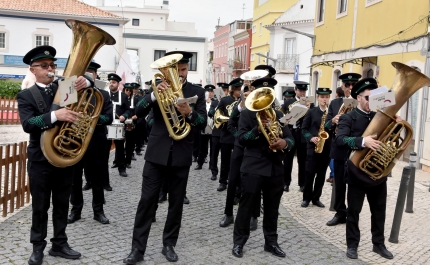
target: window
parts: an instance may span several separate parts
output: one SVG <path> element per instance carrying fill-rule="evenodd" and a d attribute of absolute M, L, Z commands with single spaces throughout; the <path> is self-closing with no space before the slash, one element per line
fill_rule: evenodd
<path fill-rule="evenodd" d="M 139 19 L 132 19 L 132 26 L 139 26 Z"/>
<path fill-rule="evenodd" d="M 254 61 L 254 54 L 251 54 L 250 57 L 250 61 Z"/>
<path fill-rule="evenodd" d="M 6 48 L 6 33 L 4 32 L 0 32 L 0 48 Z"/>
<path fill-rule="evenodd" d="M 374 78 L 374 73 L 373 69 L 370 69 L 367 73 L 367 77 Z"/>
<path fill-rule="evenodd" d="M 285 54 L 290 55 L 296 54 L 295 53 L 295 39 L 293 38 L 287 38 L 289 39 L 285 39 Z"/>
<path fill-rule="evenodd" d="M 197 52 L 190 52 L 194 55 L 190 58 L 189 67 L 189 71 L 197 71 Z"/>
<path fill-rule="evenodd" d="M 256 31 L 256 25 L 252 25 L 252 33 L 254 34 Z"/>
<path fill-rule="evenodd" d="M 347 0 L 339 0 L 339 11 L 338 13 L 340 14 L 346 12 L 347 8 Z"/>
<path fill-rule="evenodd" d="M 155 61 L 164 56 L 165 56 L 166 51 L 164 50 L 154 50 L 154 61 Z"/>
<path fill-rule="evenodd" d="M 382 1 L 383 0 L 365 0 L 365 7 L 367 7 L 378 3 Z"/>
<path fill-rule="evenodd" d="M 247 46 L 245 43 L 243 55 L 243 60 L 246 65 L 247 55 Z"/>
<path fill-rule="evenodd" d="M 49 36 L 36 35 L 36 47 L 39 46 L 46 45 L 50 45 L 49 40 L 50 39 Z"/>
<path fill-rule="evenodd" d="M 319 0 L 318 9 L 318 13 L 317 22 L 320 23 L 324 21 L 324 12 L 325 4 L 325 0 Z"/>
<path fill-rule="evenodd" d="M 263 25 L 262 27 L 262 22 L 260 22 L 259 30 L 259 34 L 262 35 L 262 31 Z"/>

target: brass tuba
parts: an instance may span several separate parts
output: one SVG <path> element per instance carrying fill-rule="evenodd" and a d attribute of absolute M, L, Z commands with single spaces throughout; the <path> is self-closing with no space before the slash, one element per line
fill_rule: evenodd
<path fill-rule="evenodd" d="M 267 87 L 262 87 L 255 90 L 249 94 L 245 102 L 245 106 L 252 111 L 257 111 L 256 115 L 259 128 L 268 142 L 270 144 L 274 143 L 277 138 L 281 138 L 283 134 L 281 125 L 277 120 L 276 112 L 272 109 L 272 104 L 275 99 L 274 89 Z M 262 124 L 262 119 L 266 119 L 270 121 L 267 127 Z M 276 152 L 276 149 L 271 151 Z"/>
<path fill-rule="evenodd" d="M 395 98 L 396 104 L 388 107 L 383 111 L 378 111 L 366 129 L 362 136 L 377 135 L 378 140 L 382 142 L 380 150 L 374 151 L 367 148 L 355 151 L 351 154 L 350 159 L 353 165 L 361 170 L 374 181 L 381 179 L 389 174 L 397 161 L 406 149 L 412 138 L 413 134 L 413 130 L 407 121 L 396 122 L 394 116 L 407 100 L 417 91 L 422 87 L 430 85 L 430 78 L 408 66 L 398 62 L 392 62 L 392 65 L 398 70 L 391 90 L 395 93 Z"/>
<path fill-rule="evenodd" d="M 326 117 L 328 112 L 328 108 L 324 113 L 322 117 L 318 134 L 318 142 L 315 147 L 315 153 L 322 153 L 324 147 L 325 141 L 329 138 L 329 134 L 325 131 L 324 127 L 325 121 L 326 123 Z"/>
<path fill-rule="evenodd" d="M 179 77 L 177 65 L 183 56 L 180 54 L 172 54 L 163 57 L 157 60 L 150 65 L 150 68 L 157 69 L 161 72 L 154 75 L 152 82 L 152 88 L 167 128 L 170 136 L 173 140 L 180 140 L 186 137 L 191 132 L 191 127 L 185 120 L 185 116 L 177 112 L 175 106 L 178 98 L 184 98 L 182 91 L 182 83 Z M 169 84 L 169 88 L 159 92 L 156 87 L 156 78 L 158 77 Z"/>
<path fill-rule="evenodd" d="M 49 162 L 56 167 L 67 167 L 76 164 L 83 157 L 92 137 L 92 134 L 96 126 L 101 109 L 103 105 L 103 95 L 96 89 L 88 88 L 78 92 L 78 102 L 67 106 L 70 110 L 80 113 L 75 123 L 65 122 L 45 131 L 41 134 L 40 144 L 42 151 Z M 112 45 L 116 43 L 115 39 L 110 35 L 101 29 L 95 26 L 81 21 L 69 19 L 65 21 L 66 25 L 73 31 L 73 39 L 69 57 L 63 75 L 65 77 L 78 76 L 82 76 L 96 53 L 104 45 Z M 58 110 L 60 103 L 60 94 L 58 89 L 50 110 Z M 90 103 L 95 101 L 95 104 Z"/>

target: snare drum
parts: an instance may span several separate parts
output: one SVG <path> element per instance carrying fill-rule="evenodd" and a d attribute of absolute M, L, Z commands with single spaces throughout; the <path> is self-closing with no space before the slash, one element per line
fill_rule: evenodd
<path fill-rule="evenodd" d="M 107 135 L 107 139 L 110 140 L 123 140 L 125 136 L 124 124 L 120 123 L 116 123 L 118 124 L 112 124 L 107 126 L 108 131 Z"/>
<path fill-rule="evenodd" d="M 132 131 L 134 128 L 133 120 L 132 119 L 128 119 L 124 121 L 125 125 L 125 130 L 128 131 Z"/>

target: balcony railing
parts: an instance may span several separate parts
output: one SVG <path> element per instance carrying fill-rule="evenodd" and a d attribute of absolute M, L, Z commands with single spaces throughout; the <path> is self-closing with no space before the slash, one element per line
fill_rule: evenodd
<path fill-rule="evenodd" d="M 276 67 L 275 67 L 277 71 L 288 72 L 294 73 L 294 67 L 299 64 L 299 55 L 297 54 L 278 54 L 277 57 Z"/>

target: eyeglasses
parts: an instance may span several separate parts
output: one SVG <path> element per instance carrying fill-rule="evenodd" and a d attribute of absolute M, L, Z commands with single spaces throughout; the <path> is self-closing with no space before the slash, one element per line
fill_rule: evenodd
<path fill-rule="evenodd" d="M 369 101 L 369 96 L 365 96 L 359 95 L 362 97 L 366 99 L 366 101 Z"/>
<path fill-rule="evenodd" d="M 355 85 L 355 83 L 344 83 L 345 88 L 346 87 L 350 87 L 351 85 L 351 87 Z"/>
<path fill-rule="evenodd" d="M 47 68 L 51 67 L 51 69 L 55 69 L 57 68 L 57 64 L 49 64 L 43 63 L 45 64 L 33 65 L 30 67 L 35 67 L 39 66 L 43 69 L 49 69 Z"/>

